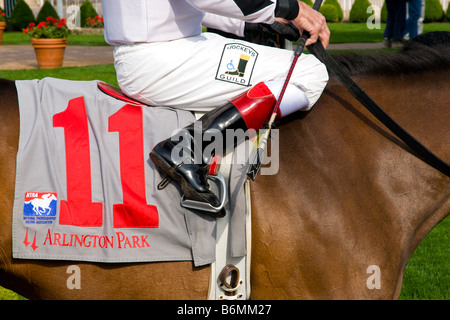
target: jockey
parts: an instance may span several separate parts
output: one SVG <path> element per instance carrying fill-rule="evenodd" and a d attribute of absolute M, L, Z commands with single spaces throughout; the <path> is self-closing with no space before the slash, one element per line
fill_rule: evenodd
<path fill-rule="evenodd" d="M 193 124 L 183 129 L 192 142 L 192 154 L 180 160 L 177 152 L 172 152 L 179 143 L 179 138 L 170 138 L 157 144 L 149 156 L 158 169 L 180 184 L 182 191 L 187 199 L 209 203 L 213 206 L 219 206 L 219 199 L 209 188 L 207 177 L 213 154 L 202 155 L 201 159 L 194 159 L 194 137 L 196 132 L 204 135 L 215 130 L 224 133 L 228 129 L 259 130 L 269 118 L 292 61 L 292 51 L 226 38 L 213 33 L 202 32 L 202 25 L 240 36 L 244 35 L 245 27 L 251 23 L 270 25 L 276 21 L 286 25 L 291 22 L 298 30 L 306 30 L 311 34 L 305 45 L 315 43 L 319 38 L 325 48 L 328 44 L 330 33 L 323 16 L 301 1 L 291 0 L 101 0 L 105 26 L 105 40 L 114 47 L 115 66 L 119 85 L 125 94 L 148 105 L 167 106 L 205 113 L 201 120 L 200 129 Z M 319 98 L 328 80 L 327 68 L 314 56 L 301 54 L 281 104 L 278 116 L 284 116 L 298 110 L 309 110 Z"/>

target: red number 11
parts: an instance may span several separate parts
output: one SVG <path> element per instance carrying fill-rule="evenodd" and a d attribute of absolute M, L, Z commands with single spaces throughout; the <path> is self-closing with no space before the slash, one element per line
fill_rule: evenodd
<path fill-rule="evenodd" d="M 66 110 L 53 116 L 53 127 L 64 127 L 65 136 L 67 193 L 67 200 L 61 200 L 59 223 L 66 225 L 93 227 L 100 227 L 103 223 L 103 208 L 102 203 L 92 201 L 92 190 L 88 122 L 83 96 L 70 100 Z M 120 175 L 122 187 L 123 204 L 113 204 L 113 222 L 114 228 L 157 228 L 159 224 L 158 212 L 156 206 L 147 204 L 145 194 L 145 171 L 143 153 L 143 137 L 142 108 L 127 104 L 114 114 L 109 117 L 109 132 L 119 132 Z"/>

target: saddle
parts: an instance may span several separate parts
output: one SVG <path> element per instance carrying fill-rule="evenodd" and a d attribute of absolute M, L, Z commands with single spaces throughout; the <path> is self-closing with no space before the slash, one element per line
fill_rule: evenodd
<path fill-rule="evenodd" d="M 216 255 L 215 260 L 211 266 L 210 282 L 208 290 L 208 300 L 223 300 L 248 299 L 250 295 L 250 263 L 251 237 L 251 212 L 249 186 L 249 180 L 244 182 L 243 190 L 245 201 L 245 208 L 241 208 L 245 213 L 242 220 L 237 225 L 231 214 L 225 215 L 231 208 L 225 207 L 227 196 L 225 180 L 229 178 L 232 174 L 230 165 L 226 165 L 222 168 L 223 174 L 219 171 L 218 161 L 218 157 L 215 157 L 210 167 L 209 172 L 210 180 L 217 183 L 213 186 L 220 195 L 221 203 L 219 208 L 212 207 L 208 204 L 182 198 L 181 205 L 186 208 L 204 211 L 212 211 L 222 219 L 217 219 Z M 237 228 L 245 232 L 245 247 L 247 251 L 245 255 L 236 255 L 230 254 L 230 243 L 234 242 L 229 239 L 232 233 L 228 228 Z M 138 101 L 125 95 L 120 89 L 104 82 L 99 82 L 97 85 L 98 89 L 107 95 L 124 102 L 133 104 L 146 105 Z M 158 189 L 162 189 L 171 181 L 165 177 L 158 185 Z M 231 160 L 222 159 L 224 163 L 231 163 Z M 231 154 L 226 157 L 232 157 Z"/>
<path fill-rule="evenodd" d="M 181 205 L 186 208 L 196 210 L 205 211 L 215 217 L 221 217 L 225 216 L 225 211 L 224 206 L 226 198 L 226 185 L 224 177 L 219 171 L 219 157 L 215 156 L 212 160 L 208 173 L 208 180 L 212 182 L 212 191 L 215 192 L 220 200 L 220 205 L 216 207 L 208 203 L 186 199 L 183 194 L 181 201 Z M 123 93 L 121 89 L 104 82 L 99 82 L 97 85 L 98 89 L 107 95 L 127 103 L 145 105 L 137 100 L 129 97 Z M 170 179 L 166 177 L 158 184 L 158 189 L 162 190 L 170 183 Z"/>
<path fill-rule="evenodd" d="M 140 102 L 125 95 L 122 91 L 122 90 L 116 87 L 104 82 L 99 82 L 97 85 L 98 89 L 104 93 L 112 97 L 127 103 L 137 104 L 141 105 L 144 104 Z"/>

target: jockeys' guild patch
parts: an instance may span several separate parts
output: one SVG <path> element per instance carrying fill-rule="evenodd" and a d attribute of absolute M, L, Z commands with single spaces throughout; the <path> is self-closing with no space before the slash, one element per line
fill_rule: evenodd
<path fill-rule="evenodd" d="M 237 43 L 225 44 L 224 48 L 216 75 L 216 80 L 220 80 L 245 86 L 251 86 L 250 82 L 253 71 L 258 55 L 258 54 L 253 48 Z"/>

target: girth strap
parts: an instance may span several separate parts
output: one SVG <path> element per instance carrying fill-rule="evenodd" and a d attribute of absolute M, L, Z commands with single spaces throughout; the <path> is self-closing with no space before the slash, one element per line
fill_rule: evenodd
<path fill-rule="evenodd" d="M 222 270 L 219 275 L 220 286 L 223 291 L 224 289 L 226 297 L 227 296 L 234 297 L 236 297 L 237 292 L 238 288 L 242 283 L 240 279 L 240 274 L 239 269 L 235 266 L 231 264 L 227 264 Z M 225 299 L 225 297 L 221 296 L 222 299 Z M 229 282 L 228 278 L 230 278 Z"/>
<path fill-rule="evenodd" d="M 341 67 L 326 51 L 320 42 L 317 42 L 307 47 L 309 51 L 326 65 L 328 69 L 335 74 L 354 97 L 370 112 L 409 147 L 416 153 L 418 157 L 431 166 L 446 175 L 450 177 L 450 166 L 430 151 L 398 124 L 376 103 L 372 99 L 362 88 L 357 85 Z"/>

